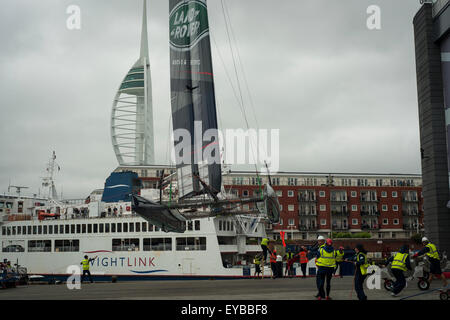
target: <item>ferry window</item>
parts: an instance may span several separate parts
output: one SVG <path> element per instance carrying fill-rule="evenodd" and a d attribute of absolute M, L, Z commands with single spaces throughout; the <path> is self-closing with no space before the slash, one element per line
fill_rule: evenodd
<path fill-rule="evenodd" d="M 171 251 L 172 249 L 172 239 L 170 238 L 144 238 L 143 241 L 143 250 L 146 251 Z"/>
<path fill-rule="evenodd" d="M 134 232 L 134 223 L 129 223 L 129 232 Z"/>
<path fill-rule="evenodd" d="M 11 227 L 7 227 L 7 235 L 11 235 Z"/>
<path fill-rule="evenodd" d="M 186 221 L 182 221 L 181 224 L 181 228 L 185 230 L 186 230 L 187 226 Z M 157 229 L 156 231 L 158 231 Z"/>
<path fill-rule="evenodd" d="M 35 226 L 33 226 L 33 233 L 34 235 L 37 234 L 37 227 Z"/>
<path fill-rule="evenodd" d="M 147 232 L 147 222 L 142 222 L 142 232 Z"/>
<path fill-rule="evenodd" d="M 55 240 L 55 252 L 78 252 L 79 250 L 79 240 Z"/>
<path fill-rule="evenodd" d="M 160 227 L 155 226 L 155 232 L 159 232 L 161 230 Z"/>
<path fill-rule="evenodd" d="M 103 233 L 104 231 L 104 224 L 102 223 L 100 224 L 99 225 L 99 233 Z"/>
<path fill-rule="evenodd" d="M 206 250 L 206 237 L 179 237 L 181 238 L 176 238 L 176 250 L 178 251 L 193 250 Z"/>
<path fill-rule="evenodd" d="M 149 233 L 150 232 L 154 231 L 154 226 L 151 224 L 149 224 L 148 229 Z"/>
<path fill-rule="evenodd" d="M 42 226 L 38 226 L 38 234 L 42 234 Z"/>
<path fill-rule="evenodd" d="M 82 225 L 78 224 L 76 226 L 76 233 L 81 233 L 81 226 Z"/>
<path fill-rule="evenodd" d="M 86 233 L 86 224 L 82 224 L 82 233 Z"/>
<path fill-rule="evenodd" d="M 75 224 L 71 224 L 70 227 L 71 227 L 70 230 L 71 230 L 70 233 L 74 234 L 75 232 Z"/>
<path fill-rule="evenodd" d="M 4 208 L 4 202 L 2 201 L 0 201 L 0 208 Z"/>
<path fill-rule="evenodd" d="M 98 233 L 98 224 L 93 224 L 93 233 Z"/>
<path fill-rule="evenodd" d="M 123 232 L 128 232 L 128 223 L 123 223 Z"/>
<path fill-rule="evenodd" d="M 192 231 L 193 229 L 193 221 L 188 221 L 188 225 L 187 223 L 188 227 L 188 231 Z"/>
<path fill-rule="evenodd" d="M 51 240 L 29 240 L 28 243 L 28 252 L 50 252 L 51 250 Z"/>
<path fill-rule="evenodd" d="M 18 202 L 18 213 L 23 213 L 23 201 L 19 201 L 21 202 Z"/>
<path fill-rule="evenodd" d="M 49 225 L 51 226 L 48 226 L 48 234 L 52 234 L 53 232 L 53 225 Z"/>
<path fill-rule="evenodd" d="M 111 223 L 111 232 L 116 232 L 116 224 L 115 223 Z"/>
<path fill-rule="evenodd" d="M 136 226 L 135 228 L 136 232 L 140 232 L 140 229 L 141 223 L 138 222 L 137 221 Z"/>
<path fill-rule="evenodd" d="M 59 225 L 59 232 L 61 234 L 65 233 L 64 232 L 64 225 Z M 57 233 L 58 233 L 58 232 L 54 232 Z"/>
<path fill-rule="evenodd" d="M 16 235 L 16 228 L 14 225 L 12 228 L 12 235 Z"/>
<path fill-rule="evenodd" d="M 28 225 L 27 230 L 27 234 L 31 234 L 31 230 L 32 230 L 30 225 L 29 227 Z"/>
<path fill-rule="evenodd" d="M 117 226 L 117 232 L 122 232 L 122 223 L 118 223 Z"/>
<path fill-rule="evenodd" d="M 25 248 L 25 241 L 3 241 L 2 246 L 2 252 L 23 252 L 25 251 L 24 246 Z"/>
<path fill-rule="evenodd" d="M 109 233 L 110 231 L 110 225 L 111 224 L 107 223 L 105 225 L 105 233 Z"/>
<path fill-rule="evenodd" d="M 22 228 L 23 227 L 19 226 L 17 228 L 17 234 L 20 235 L 21 235 Z"/>
<path fill-rule="evenodd" d="M 92 224 L 89 224 L 87 225 L 88 229 L 88 233 L 92 233 Z"/>
<path fill-rule="evenodd" d="M 27 231 L 27 227 L 26 226 L 22 226 L 22 234 L 25 235 L 27 234 L 26 229 Z"/>
<path fill-rule="evenodd" d="M 6 227 L 2 227 L 2 235 L 6 235 L 6 231 L 7 233 L 6 228 Z"/>
<path fill-rule="evenodd" d="M 138 251 L 139 249 L 139 239 L 133 238 L 135 239 L 130 239 L 126 238 L 128 239 L 112 239 L 112 251 Z"/>
<path fill-rule="evenodd" d="M 222 220 L 219 220 L 219 231 L 222 231 L 223 227 L 222 229 Z"/>
<path fill-rule="evenodd" d="M 196 220 L 195 223 L 195 229 L 196 231 L 200 230 L 200 220 Z"/>
<path fill-rule="evenodd" d="M 43 226 L 43 234 L 47 234 L 47 226 Z"/>
<path fill-rule="evenodd" d="M 68 234 L 70 233 L 70 226 L 69 225 L 65 225 L 65 233 Z"/>

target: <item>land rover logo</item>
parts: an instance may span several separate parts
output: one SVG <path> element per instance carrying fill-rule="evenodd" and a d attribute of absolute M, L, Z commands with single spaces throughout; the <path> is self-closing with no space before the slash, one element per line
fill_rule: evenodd
<path fill-rule="evenodd" d="M 205 3 L 197 0 L 190 0 L 192 1 L 183 2 L 173 8 L 170 14 L 169 22 L 170 28 L 170 44 L 173 49 L 182 51 L 187 50 L 191 47 L 196 45 L 203 37 L 207 35 L 209 30 L 208 26 L 207 11 Z"/>

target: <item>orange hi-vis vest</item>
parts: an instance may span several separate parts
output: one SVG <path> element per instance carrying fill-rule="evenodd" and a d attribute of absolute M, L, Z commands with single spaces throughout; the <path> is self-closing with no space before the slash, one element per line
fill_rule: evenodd
<path fill-rule="evenodd" d="M 275 251 L 273 251 L 270 256 L 270 263 L 276 263 L 276 260 L 277 256 Z"/>
<path fill-rule="evenodd" d="M 308 262 L 307 255 L 305 251 L 303 251 L 299 253 L 300 259 L 300 264 L 306 263 Z"/>

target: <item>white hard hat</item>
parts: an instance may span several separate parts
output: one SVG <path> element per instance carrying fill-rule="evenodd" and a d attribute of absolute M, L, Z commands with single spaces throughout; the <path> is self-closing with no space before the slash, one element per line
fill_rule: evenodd
<path fill-rule="evenodd" d="M 422 242 L 429 242 L 428 238 L 427 237 L 423 237 L 422 240 Z"/>
<path fill-rule="evenodd" d="M 324 240 L 326 239 L 322 236 L 318 236 L 317 240 Z"/>

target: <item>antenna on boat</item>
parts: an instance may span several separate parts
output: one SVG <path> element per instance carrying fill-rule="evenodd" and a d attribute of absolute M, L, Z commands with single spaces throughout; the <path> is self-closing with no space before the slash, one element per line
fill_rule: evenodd
<path fill-rule="evenodd" d="M 8 194 L 10 191 L 11 186 L 12 188 L 16 188 L 16 192 L 19 198 L 20 196 L 21 189 L 26 189 L 30 187 L 22 186 L 18 186 L 10 185 L 8 188 Z"/>

